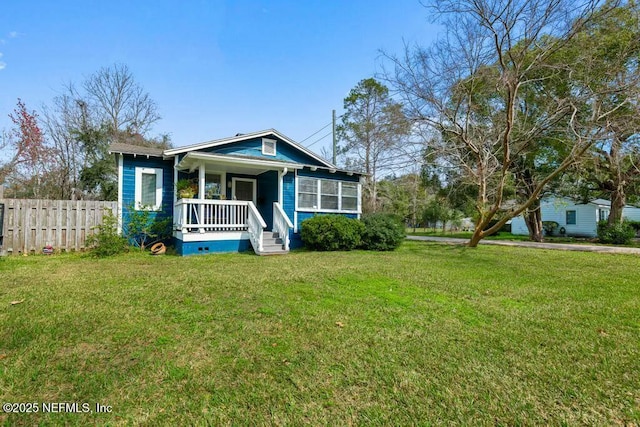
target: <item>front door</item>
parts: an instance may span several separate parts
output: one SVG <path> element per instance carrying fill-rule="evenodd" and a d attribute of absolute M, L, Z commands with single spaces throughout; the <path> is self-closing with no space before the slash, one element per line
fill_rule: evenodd
<path fill-rule="evenodd" d="M 232 198 L 235 200 L 240 200 L 251 201 L 255 204 L 257 203 L 256 190 L 256 180 L 247 178 L 238 178 L 234 177 L 232 180 Z"/>

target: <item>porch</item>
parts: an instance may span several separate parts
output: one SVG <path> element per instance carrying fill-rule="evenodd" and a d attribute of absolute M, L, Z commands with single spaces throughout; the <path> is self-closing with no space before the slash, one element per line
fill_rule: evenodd
<path fill-rule="evenodd" d="M 267 255 L 288 253 L 290 246 L 290 233 L 293 229 L 293 224 L 287 216 L 279 202 L 273 202 L 272 211 L 272 229 L 268 229 L 267 224 L 252 200 L 178 199 L 174 206 L 174 236 L 177 240 L 178 251 L 183 255 L 197 253 L 239 251 L 248 249 L 249 243 L 257 255 Z"/>

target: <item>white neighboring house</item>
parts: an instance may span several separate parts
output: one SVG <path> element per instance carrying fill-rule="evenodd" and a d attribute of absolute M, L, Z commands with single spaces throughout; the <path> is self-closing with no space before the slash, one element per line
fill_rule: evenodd
<path fill-rule="evenodd" d="M 565 235 L 579 237 L 595 237 L 597 234 L 597 225 L 599 221 L 608 219 L 610 208 L 610 201 L 602 199 L 595 199 L 585 203 L 577 202 L 569 198 L 559 197 L 549 197 L 541 199 L 541 211 L 542 221 L 556 221 L 560 226 L 555 230 L 554 234 L 561 234 L 562 229 L 564 229 Z M 528 235 L 528 230 L 523 216 L 519 216 L 512 219 L 512 234 L 521 235 Z M 623 218 L 629 220 L 640 221 L 640 208 L 627 205 L 623 210 Z"/>

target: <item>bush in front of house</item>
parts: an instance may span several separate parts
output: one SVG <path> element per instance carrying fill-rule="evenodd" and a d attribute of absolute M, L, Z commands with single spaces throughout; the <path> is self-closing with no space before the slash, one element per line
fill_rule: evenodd
<path fill-rule="evenodd" d="M 117 227 L 118 223 L 117 219 L 109 209 L 103 218 L 103 223 L 94 227 L 96 231 L 86 239 L 86 243 L 90 250 L 92 255 L 98 257 L 105 257 L 122 253 L 128 251 L 128 246 L 127 239 L 118 233 Z"/>
<path fill-rule="evenodd" d="M 310 249 L 322 251 L 353 250 L 360 246 L 365 227 L 363 223 L 356 219 L 352 219 L 342 215 L 317 215 L 301 222 L 301 238 L 305 246 Z"/>
<path fill-rule="evenodd" d="M 640 221 L 631 220 L 627 220 L 625 219 L 624 223 L 629 225 L 630 226 L 635 230 L 636 234 L 636 236 L 639 236 L 640 238 Z"/>
<path fill-rule="evenodd" d="M 130 205 L 128 212 L 128 221 L 125 228 L 125 234 L 131 244 L 142 251 L 151 247 L 154 243 L 166 241 L 171 237 L 172 229 L 172 218 L 163 212 L 153 212 L 148 209 L 135 209 L 134 205 Z"/>
<path fill-rule="evenodd" d="M 542 226 L 546 236 L 553 236 L 553 235 L 555 231 L 559 227 L 559 223 L 554 221 L 542 221 Z"/>
<path fill-rule="evenodd" d="M 363 216 L 362 221 L 365 228 L 362 237 L 362 247 L 367 250 L 388 251 L 396 249 L 404 240 L 406 236 L 405 227 L 401 219 L 394 215 L 381 213 L 376 213 Z"/>
<path fill-rule="evenodd" d="M 621 245 L 630 243 L 633 238 L 635 237 L 636 233 L 635 229 L 629 224 L 625 222 L 610 225 L 605 221 L 600 221 L 598 224 L 598 238 L 601 243 L 612 244 L 619 244 Z"/>

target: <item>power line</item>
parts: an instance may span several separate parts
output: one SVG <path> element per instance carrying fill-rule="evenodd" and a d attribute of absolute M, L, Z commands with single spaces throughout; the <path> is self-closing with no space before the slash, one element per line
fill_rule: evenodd
<path fill-rule="evenodd" d="M 299 143 L 301 144 L 305 141 L 309 139 L 319 133 L 326 128 L 331 125 L 332 125 L 332 122 L 329 122 L 328 124 L 324 126 L 320 129 L 312 134 L 306 138 L 300 141 Z"/>
<path fill-rule="evenodd" d="M 330 131 L 330 132 L 326 134 L 320 138 L 311 143 L 312 144 L 307 145 L 307 149 L 308 148 L 312 146 L 318 142 L 324 139 L 332 134 L 332 131 Z"/>
<path fill-rule="evenodd" d="M 300 141 L 298 142 L 301 144 L 319 133 L 325 129 L 333 124 L 333 120 L 327 124 L 312 134 Z M 345 115 L 343 114 L 341 115 L 336 117 L 336 120 L 341 118 Z"/>

